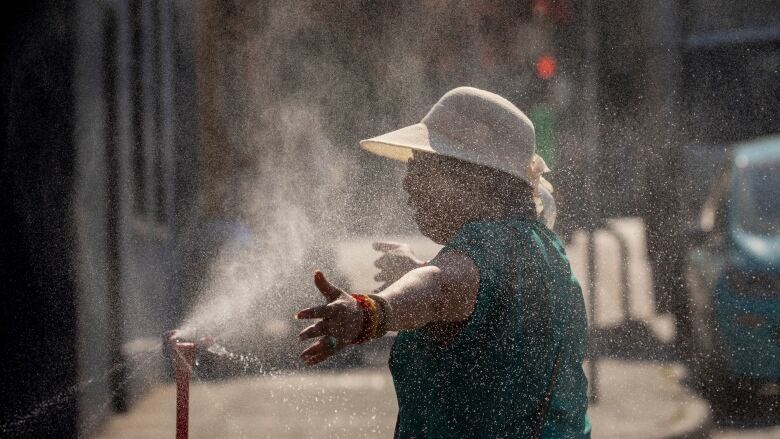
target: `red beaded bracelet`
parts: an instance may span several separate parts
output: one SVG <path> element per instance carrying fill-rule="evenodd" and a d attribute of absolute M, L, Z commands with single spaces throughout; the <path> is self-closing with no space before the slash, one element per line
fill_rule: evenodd
<path fill-rule="evenodd" d="M 361 344 L 375 337 L 378 328 L 379 316 L 377 306 L 373 299 L 365 295 L 357 294 L 352 294 L 363 310 L 363 319 L 362 328 L 358 336 L 350 343 L 357 344 Z"/>

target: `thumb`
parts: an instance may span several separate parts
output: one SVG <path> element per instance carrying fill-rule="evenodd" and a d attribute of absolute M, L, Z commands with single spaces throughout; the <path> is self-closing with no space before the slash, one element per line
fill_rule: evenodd
<path fill-rule="evenodd" d="M 326 299 L 328 303 L 335 301 L 343 292 L 339 289 L 330 284 L 326 279 L 324 275 L 321 271 L 315 271 L 314 277 L 315 285 Z"/>
<path fill-rule="evenodd" d="M 395 242 L 381 241 L 375 241 L 372 246 L 375 251 L 386 252 L 397 249 L 401 245 Z"/>

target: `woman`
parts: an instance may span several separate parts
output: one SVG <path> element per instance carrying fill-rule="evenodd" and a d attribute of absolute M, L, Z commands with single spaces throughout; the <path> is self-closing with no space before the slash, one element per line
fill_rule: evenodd
<path fill-rule="evenodd" d="M 407 273 L 376 295 L 349 295 L 329 283 L 321 272 L 315 273 L 315 284 L 329 303 L 299 312 L 295 317 L 321 319 L 301 332 L 300 340 L 319 338 L 301 354 L 307 364 L 319 363 L 351 343 L 361 343 L 380 336 L 387 331 L 399 331 L 389 361 L 399 405 L 396 438 L 419 437 L 590 437 L 590 424 L 587 418 L 586 380 L 582 370 L 587 327 L 582 294 L 559 239 L 537 217 L 536 199 L 545 183 L 540 174 L 547 169 L 534 151 L 534 127 L 524 114 L 505 99 L 484 91 L 463 87 L 448 92 L 419 123 L 360 143 L 363 148 L 386 157 L 407 161 L 407 171 L 403 184 L 421 233 L 444 247 L 432 261 Z"/>

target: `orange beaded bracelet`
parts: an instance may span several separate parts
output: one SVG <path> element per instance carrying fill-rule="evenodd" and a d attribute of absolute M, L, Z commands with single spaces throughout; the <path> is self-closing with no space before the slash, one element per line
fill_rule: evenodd
<path fill-rule="evenodd" d="M 360 344 L 377 337 L 379 331 L 380 315 L 378 307 L 374 299 L 366 295 L 358 294 L 352 294 L 363 310 L 363 322 L 361 331 L 358 335 L 351 343 Z"/>

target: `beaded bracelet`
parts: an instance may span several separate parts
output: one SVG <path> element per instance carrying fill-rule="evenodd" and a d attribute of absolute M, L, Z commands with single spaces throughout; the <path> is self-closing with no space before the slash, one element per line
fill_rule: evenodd
<path fill-rule="evenodd" d="M 363 319 L 362 328 L 359 334 L 351 343 L 360 344 L 373 339 L 381 337 L 386 333 L 392 318 L 392 309 L 386 299 L 380 296 L 373 294 L 366 295 L 358 294 L 350 294 L 359 304 L 363 310 Z"/>
<path fill-rule="evenodd" d="M 363 319 L 361 331 L 351 343 L 356 344 L 360 344 L 370 340 L 375 333 L 379 318 L 378 317 L 378 311 L 374 300 L 365 295 L 357 294 L 352 294 L 352 297 L 356 299 L 356 300 L 363 310 Z"/>
<path fill-rule="evenodd" d="M 366 301 L 365 301 L 369 308 L 370 312 L 369 330 L 366 336 L 366 341 L 372 339 L 376 338 L 377 333 L 380 321 L 380 316 L 379 309 L 376 302 L 370 297 L 366 296 Z"/>
<path fill-rule="evenodd" d="M 392 308 L 385 298 L 376 294 L 368 294 L 367 296 L 375 301 L 380 309 L 381 309 L 380 320 L 375 338 L 383 337 L 388 331 L 388 329 L 392 320 Z"/>

